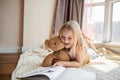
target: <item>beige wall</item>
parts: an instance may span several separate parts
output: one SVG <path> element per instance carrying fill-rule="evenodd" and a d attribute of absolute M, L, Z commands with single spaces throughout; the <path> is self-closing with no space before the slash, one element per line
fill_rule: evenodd
<path fill-rule="evenodd" d="M 56 4 L 56 0 L 25 0 L 24 5 L 24 27 L 23 31 L 24 29 L 23 40 L 23 49 L 29 48 L 32 47 L 32 48 L 35 47 L 39 47 L 44 44 L 44 40 L 48 38 L 50 35 L 50 33 L 53 21 L 55 8 Z"/>
<path fill-rule="evenodd" d="M 43 45 L 45 39 L 47 39 L 49 37 L 51 28 L 52 27 L 52 23 L 54 15 L 55 6 L 56 4 L 56 0 L 0 0 L 0 53 L 8 53 L 19 52 L 20 48 L 22 47 L 24 49 L 34 47 L 41 47 L 39 46 Z M 24 11 L 24 17 L 23 14 L 23 9 Z M 24 8 L 24 9 L 21 8 L 25 7 Z M 21 46 L 22 45 L 24 46 Z"/>
<path fill-rule="evenodd" d="M 21 20 L 22 16 L 21 12 L 22 8 L 22 0 L 0 0 L 0 50 L 1 54 L 3 52 L 4 54 L 4 51 L 9 52 L 10 49 L 10 52 L 18 51 L 20 47 L 22 42 L 21 43 L 22 32 L 21 34 L 22 26 L 22 18 Z"/>

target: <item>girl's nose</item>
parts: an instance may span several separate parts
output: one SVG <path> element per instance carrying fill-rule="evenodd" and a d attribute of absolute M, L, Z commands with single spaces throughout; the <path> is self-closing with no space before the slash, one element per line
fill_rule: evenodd
<path fill-rule="evenodd" d="M 64 39 L 64 43 L 68 44 L 67 43 L 69 42 L 68 39 Z"/>

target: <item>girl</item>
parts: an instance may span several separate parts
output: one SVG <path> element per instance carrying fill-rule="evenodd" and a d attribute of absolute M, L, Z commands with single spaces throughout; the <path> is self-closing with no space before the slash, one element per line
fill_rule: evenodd
<path fill-rule="evenodd" d="M 89 63 L 90 59 L 90 57 L 88 53 L 90 52 L 94 52 L 95 54 L 95 50 L 97 53 L 97 51 L 93 44 L 91 44 L 91 43 L 88 37 L 87 37 L 82 33 L 80 29 L 80 25 L 75 21 L 71 21 L 67 22 L 64 24 L 63 25 L 59 31 L 59 35 L 61 40 L 64 44 L 66 51 L 68 51 L 68 52 L 71 57 L 71 61 L 60 61 L 56 62 L 53 66 L 57 66 L 72 67 L 80 67 L 84 65 L 85 64 Z M 90 49 L 91 48 L 93 49 Z"/>

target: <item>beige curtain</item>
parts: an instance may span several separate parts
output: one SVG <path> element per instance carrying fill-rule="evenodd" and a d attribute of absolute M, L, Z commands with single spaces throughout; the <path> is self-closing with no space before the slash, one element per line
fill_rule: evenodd
<path fill-rule="evenodd" d="M 82 25 L 82 18 L 83 12 L 84 0 L 57 0 L 56 11 L 55 15 L 53 31 L 52 30 L 53 33 L 51 34 L 58 34 L 58 32 L 60 28 L 63 24 L 65 22 L 71 20 L 76 20 L 80 25 L 81 27 Z"/>

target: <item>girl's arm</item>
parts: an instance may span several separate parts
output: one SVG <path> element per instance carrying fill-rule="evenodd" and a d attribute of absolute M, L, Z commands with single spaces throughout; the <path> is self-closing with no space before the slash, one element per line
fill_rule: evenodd
<path fill-rule="evenodd" d="M 87 55 L 86 54 L 88 53 L 83 52 L 85 51 L 85 47 L 83 51 L 82 48 L 83 49 L 82 47 L 81 52 L 77 53 L 76 54 L 76 60 L 74 61 L 60 61 L 56 62 L 53 66 L 58 66 L 71 67 L 82 67 L 84 64 L 85 59 L 86 61 Z M 88 59 L 89 61 L 89 58 Z"/>
<path fill-rule="evenodd" d="M 53 66 L 58 66 L 71 67 L 79 67 L 83 66 L 83 62 L 81 56 L 81 55 L 76 53 L 76 60 L 74 61 L 60 61 L 56 62 Z"/>
<path fill-rule="evenodd" d="M 75 68 L 83 66 L 79 63 L 80 62 L 75 61 L 60 61 L 56 62 L 53 66 L 54 68 L 54 66 L 58 66 L 71 67 L 77 67 Z"/>

